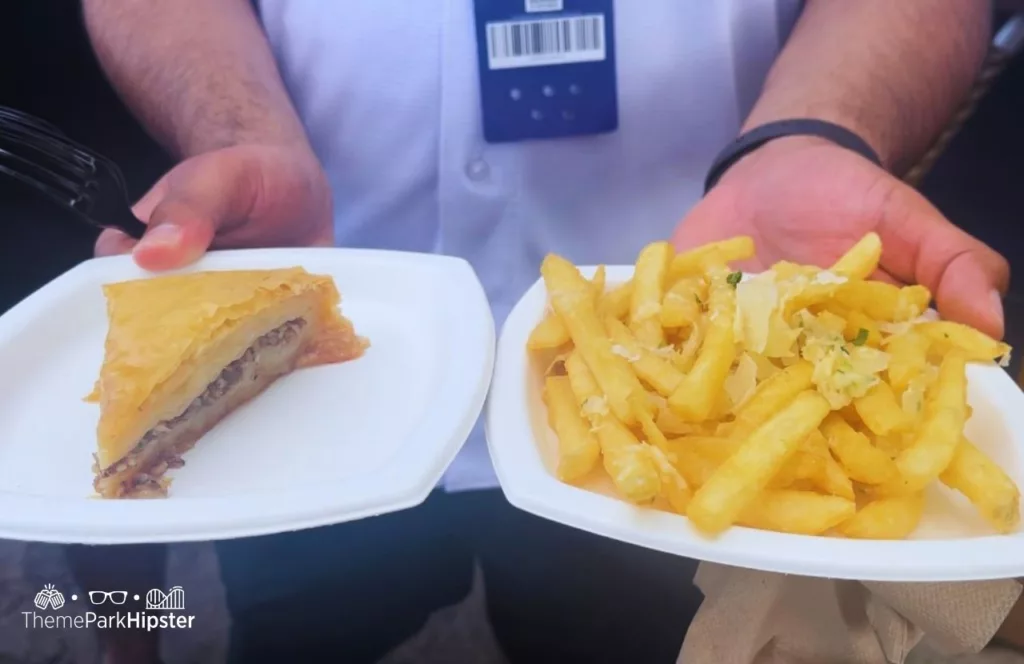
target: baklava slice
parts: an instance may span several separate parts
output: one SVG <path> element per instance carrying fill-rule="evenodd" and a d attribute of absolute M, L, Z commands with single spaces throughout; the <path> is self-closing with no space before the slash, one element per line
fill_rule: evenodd
<path fill-rule="evenodd" d="M 157 277 L 104 285 L 109 325 L 100 377 L 91 398 L 99 402 L 100 410 L 94 468 L 96 492 L 108 498 L 166 495 L 167 480 L 162 477 L 167 468 L 183 465 L 181 455 L 229 413 L 257 395 L 278 378 L 298 368 L 347 361 L 361 356 L 368 344 L 339 311 L 340 295 L 331 277 L 313 275 L 300 268 L 264 270 L 210 271 Z"/>

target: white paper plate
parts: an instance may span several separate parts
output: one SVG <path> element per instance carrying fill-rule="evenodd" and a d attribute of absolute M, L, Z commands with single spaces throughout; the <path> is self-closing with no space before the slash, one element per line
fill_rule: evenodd
<path fill-rule="evenodd" d="M 558 481 L 554 475 L 556 439 L 547 424 L 541 397 L 543 368 L 528 356 L 525 346 L 531 329 L 542 317 L 547 299 L 543 282 L 538 280 L 512 311 L 501 333 L 486 420 L 486 428 L 491 456 L 506 496 L 517 507 L 546 518 L 618 540 L 687 557 L 747 568 L 809 576 L 882 581 L 947 581 L 1024 577 L 1024 534 L 994 537 L 964 498 L 942 486 L 929 489 L 925 518 L 913 539 L 902 541 L 863 541 L 781 534 L 737 527 L 716 538 L 705 537 L 691 527 L 686 517 L 633 506 L 615 498 L 609 482 L 595 479 L 580 489 Z M 1024 487 L 1024 395 L 1006 373 L 995 366 L 971 366 L 968 371 L 969 401 L 975 411 L 967 426 L 967 435 L 998 462 L 1020 485 Z M 633 266 L 608 268 L 608 283 L 623 282 L 632 276 Z M 589 277 L 593 267 L 581 269 Z"/>
<path fill-rule="evenodd" d="M 127 256 L 91 260 L 67 272 L 0 317 L 0 537 L 53 542 L 120 543 L 222 539 L 333 524 L 417 505 L 428 495 L 469 434 L 482 407 L 493 367 L 494 323 L 483 289 L 471 267 L 461 259 L 418 254 L 323 248 L 213 252 L 189 270 L 296 267 L 333 276 L 342 296 L 342 311 L 372 344 L 363 358 L 344 364 L 304 369 L 279 380 L 264 393 L 229 416 L 187 453 L 185 467 L 174 471 L 168 499 L 115 501 L 92 498 L 91 471 L 98 406 L 82 402 L 99 374 L 107 325 L 102 283 L 147 276 Z"/>

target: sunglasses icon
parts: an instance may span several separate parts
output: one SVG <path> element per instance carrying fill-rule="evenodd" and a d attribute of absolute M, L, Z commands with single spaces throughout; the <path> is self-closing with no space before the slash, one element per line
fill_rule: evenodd
<path fill-rule="evenodd" d="M 98 605 L 103 604 L 108 598 L 112 604 L 119 605 L 124 604 L 127 598 L 127 591 L 91 591 L 88 593 L 90 602 L 94 605 Z"/>

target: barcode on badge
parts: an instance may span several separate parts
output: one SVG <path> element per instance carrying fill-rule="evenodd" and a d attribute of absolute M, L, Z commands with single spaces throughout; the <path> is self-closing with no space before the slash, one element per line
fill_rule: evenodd
<path fill-rule="evenodd" d="M 540 12 L 563 11 L 563 0 L 525 0 L 525 10 L 529 13 Z"/>
<path fill-rule="evenodd" d="M 487 24 L 487 42 L 489 57 L 489 68 L 493 70 L 606 60 L 604 14 L 597 14 L 550 19 L 493 23 Z"/>

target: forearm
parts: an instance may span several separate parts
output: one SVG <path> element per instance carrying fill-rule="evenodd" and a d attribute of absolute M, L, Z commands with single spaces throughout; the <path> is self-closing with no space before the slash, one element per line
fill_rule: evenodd
<path fill-rule="evenodd" d="M 947 122 L 969 90 L 984 59 L 990 34 L 990 6 L 983 0 L 915 0 L 906 3 L 887 0 L 809 0 L 791 36 L 771 70 L 761 96 L 744 125 L 745 129 L 776 120 L 799 117 L 812 117 L 835 122 L 859 134 L 878 152 L 887 168 L 900 173 L 920 156 Z"/>
<path fill-rule="evenodd" d="M 85 22 L 99 61 L 122 98 L 153 135 L 180 158 L 240 143 L 306 143 L 305 133 L 287 95 L 269 47 L 248 0 L 83 0 Z"/>

